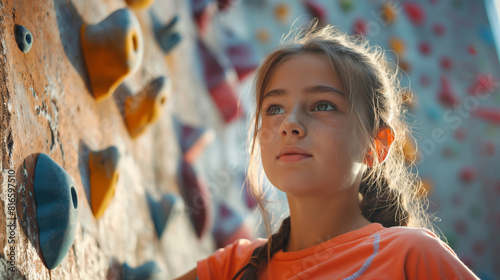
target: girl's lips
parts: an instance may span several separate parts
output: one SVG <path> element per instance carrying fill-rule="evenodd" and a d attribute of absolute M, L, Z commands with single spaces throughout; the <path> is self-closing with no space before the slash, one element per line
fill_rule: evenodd
<path fill-rule="evenodd" d="M 290 162 L 296 162 L 307 159 L 312 157 L 313 156 L 302 154 L 286 154 L 281 156 L 277 159 L 280 161 L 289 163 Z"/>

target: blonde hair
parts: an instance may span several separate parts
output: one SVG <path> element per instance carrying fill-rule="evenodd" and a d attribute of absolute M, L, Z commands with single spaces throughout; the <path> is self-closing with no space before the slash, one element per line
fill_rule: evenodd
<path fill-rule="evenodd" d="M 257 200 L 269 238 L 268 243 L 254 251 L 250 262 L 237 273 L 233 279 L 237 278 L 240 273 L 244 272 L 241 279 L 256 279 L 258 268 L 269 260 L 275 252 L 283 248 L 288 240 L 290 225 L 289 217 L 284 220 L 278 232 L 270 236 L 269 214 L 265 208 L 266 202 L 262 186 L 264 175 L 260 166 L 260 146 L 259 139 L 263 94 L 271 76 L 282 61 L 295 55 L 307 53 L 323 54 L 328 58 L 340 81 L 347 98 L 350 112 L 349 120 L 351 127 L 355 127 L 352 132 L 353 145 L 364 148 L 356 156 L 360 156 L 370 151 L 376 155 L 375 137 L 380 128 L 389 127 L 394 134 L 394 140 L 385 161 L 378 163 L 378 157 L 374 155 L 374 164 L 363 175 L 359 191 L 361 213 L 371 222 L 378 222 L 387 227 L 394 226 L 407 226 L 432 228 L 429 217 L 425 210 L 426 203 L 424 194 L 419 194 L 420 182 L 418 178 L 406 164 L 403 149 L 405 138 L 411 133 L 404 119 L 405 110 L 402 104 L 402 96 L 396 76 L 397 72 L 390 68 L 383 51 L 378 47 L 371 47 L 363 38 L 349 36 L 330 25 L 318 28 L 315 20 L 307 27 L 285 37 L 285 41 L 266 58 L 256 72 L 255 86 L 256 98 L 256 109 L 249 135 L 251 140 L 248 178 L 252 194 Z"/>

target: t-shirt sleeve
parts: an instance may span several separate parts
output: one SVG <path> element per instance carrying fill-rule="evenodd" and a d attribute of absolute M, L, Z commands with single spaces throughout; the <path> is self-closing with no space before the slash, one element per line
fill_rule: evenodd
<path fill-rule="evenodd" d="M 425 229 L 414 229 L 408 238 L 412 238 L 411 243 L 415 244 L 409 249 L 405 264 L 406 279 L 427 279 L 460 280 L 479 279 L 468 267 L 463 264 L 452 249 L 435 235 L 431 232 Z"/>
<path fill-rule="evenodd" d="M 224 279 L 231 279 L 237 271 L 247 264 L 255 248 L 256 248 L 262 245 L 267 241 L 264 239 L 259 239 L 252 241 L 245 239 L 239 239 L 223 248 L 219 249 L 212 255 L 204 259 L 197 262 L 197 272 L 199 280 Z"/>

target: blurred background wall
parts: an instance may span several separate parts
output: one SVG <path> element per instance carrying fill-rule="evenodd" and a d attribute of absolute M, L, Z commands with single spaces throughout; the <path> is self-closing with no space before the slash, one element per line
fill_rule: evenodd
<path fill-rule="evenodd" d="M 238 238 L 265 237 L 255 201 L 247 195 L 244 182 L 247 159 L 247 132 L 253 107 L 252 96 L 253 69 L 280 41 L 293 25 L 299 27 L 316 17 L 323 23 L 334 24 L 349 34 L 363 35 L 374 45 L 381 46 L 395 67 L 399 67 L 401 83 L 407 98 L 408 120 L 412 125 L 414 139 L 408 138 L 407 153 L 409 161 L 414 161 L 429 197 L 429 210 L 439 218 L 435 223 L 461 259 L 482 279 L 500 279 L 500 156 L 500 87 L 498 2 L 463 0 L 384 1 L 324 0 L 219 0 L 157 0 L 153 1 L 113 0 L 81 0 L 25 1 L 0 1 L 0 46 L 1 96 L 2 182 L 0 234 L 0 275 L 14 279 L 120 279 L 137 275 L 154 274 L 174 278 L 194 267 L 195 262 Z M 36 216 L 35 175 L 36 163 L 40 153 L 47 154 L 70 175 L 78 193 L 78 222 L 69 252 L 55 269 L 48 270 L 42 253 Z M 129 11 L 128 17 L 136 21 L 134 49 L 141 59 L 122 58 L 135 66 L 124 74 L 106 98 L 98 100 L 92 78 L 91 61 L 103 61 L 84 53 L 84 47 L 91 39 L 81 35 L 82 26 L 99 25 L 121 8 Z M 110 187 L 114 192 L 101 217 L 92 208 L 92 186 L 88 155 L 114 146 L 120 156 L 103 164 L 112 168 L 120 176 Z M 16 198 L 15 263 L 10 263 L 12 234 L 6 225 L 10 217 L 7 180 L 10 170 L 14 170 Z M 117 21 L 96 28 L 100 42 L 116 34 L 133 34 Z M 269 188 L 271 207 L 277 224 L 284 213 L 283 195 Z M 16 36 L 21 24 L 33 35 L 29 50 L 22 49 Z M 135 135 L 131 119 L 144 119 L 143 131 Z M 102 43 L 108 54 L 118 53 L 122 47 Z M 103 62 L 100 67 L 112 69 L 114 64 Z"/>

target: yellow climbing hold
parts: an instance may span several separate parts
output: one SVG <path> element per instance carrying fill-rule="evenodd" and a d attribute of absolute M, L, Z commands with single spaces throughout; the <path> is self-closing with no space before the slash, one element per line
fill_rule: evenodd
<path fill-rule="evenodd" d="M 125 1 L 129 7 L 136 9 L 144 9 L 149 7 L 154 1 L 155 0 L 125 0 Z"/>
<path fill-rule="evenodd" d="M 285 23 L 289 17 L 290 12 L 289 7 L 286 3 L 281 3 L 277 4 L 274 10 L 275 17 L 282 23 Z"/>
<path fill-rule="evenodd" d="M 397 12 L 395 5 L 392 1 L 388 1 L 384 3 L 381 8 L 380 14 L 385 23 L 389 25 L 394 24 L 392 23 L 396 20 Z"/>
<path fill-rule="evenodd" d="M 419 159 L 419 157 L 417 151 L 416 146 L 412 138 L 408 135 L 406 135 L 403 145 L 403 153 L 405 157 L 406 163 L 409 164 L 413 163 Z"/>
<path fill-rule="evenodd" d="M 116 188 L 116 184 L 119 176 L 118 168 L 118 164 L 120 156 L 117 147 L 112 146 L 100 151 L 90 152 L 89 156 L 90 186 L 91 208 L 96 219 L 99 219 L 103 214 L 114 196 Z"/>
<path fill-rule="evenodd" d="M 81 29 L 81 41 L 84 58 L 89 76 L 93 94 L 97 101 L 101 101 L 109 97 L 125 78 L 136 71 L 139 67 L 142 61 L 143 53 L 143 40 L 141 30 L 136 16 L 128 9 L 119 9 L 97 24 L 92 25 L 84 24 Z"/>
<path fill-rule="evenodd" d="M 398 55 L 402 55 L 404 53 L 405 49 L 405 45 L 404 41 L 403 41 L 397 37 L 391 37 L 389 41 L 389 44 L 390 48 L 394 50 Z"/>
<path fill-rule="evenodd" d="M 158 119 L 162 112 L 167 99 L 168 93 L 170 90 L 170 84 L 165 77 L 162 76 L 150 82 L 141 92 L 136 95 L 128 97 L 125 101 L 125 120 L 127 128 L 131 136 L 134 138 L 144 132 L 148 125 L 152 124 Z"/>

